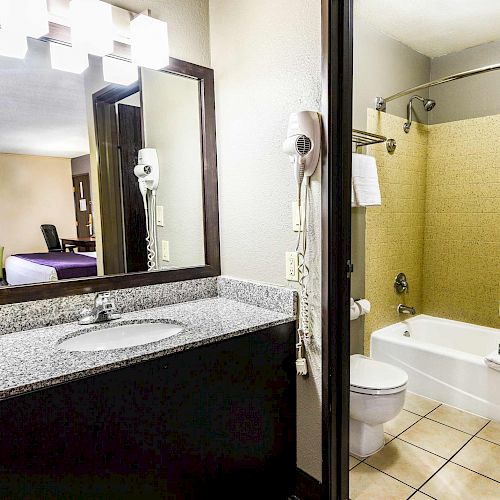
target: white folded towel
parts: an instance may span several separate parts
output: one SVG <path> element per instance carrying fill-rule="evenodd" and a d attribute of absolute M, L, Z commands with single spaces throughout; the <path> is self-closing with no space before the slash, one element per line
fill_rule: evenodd
<path fill-rule="evenodd" d="M 500 371 L 500 344 L 498 350 L 499 351 L 494 351 L 487 355 L 484 359 L 485 364 L 489 367 L 495 370 Z"/>
<path fill-rule="evenodd" d="M 354 207 L 374 206 L 381 205 L 381 198 L 376 161 L 374 157 L 357 153 L 353 153 L 352 158 L 352 176 L 351 205 Z"/>

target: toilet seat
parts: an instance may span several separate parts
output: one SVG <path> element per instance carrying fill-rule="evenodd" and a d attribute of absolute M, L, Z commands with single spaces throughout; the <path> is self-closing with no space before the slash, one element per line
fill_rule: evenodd
<path fill-rule="evenodd" d="M 408 380 L 408 376 L 404 370 L 386 363 L 374 360 L 358 354 L 350 356 L 350 391 L 356 393 L 372 395 L 381 395 L 394 394 L 405 390 Z"/>

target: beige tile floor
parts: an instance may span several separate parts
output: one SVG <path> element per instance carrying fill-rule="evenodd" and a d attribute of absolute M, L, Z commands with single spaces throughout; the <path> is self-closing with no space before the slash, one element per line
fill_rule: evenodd
<path fill-rule="evenodd" d="M 376 454 L 361 461 L 351 456 L 349 461 L 350 475 L 350 500 L 366 499 L 375 500 L 402 499 L 423 500 L 433 498 L 439 500 L 484 500 L 491 499 L 500 500 L 500 422 L 495 422 L 411 393 L 407 393 L 404 410 L 393 420 L 384 426 L 386 441 L 384 448 Z"/>

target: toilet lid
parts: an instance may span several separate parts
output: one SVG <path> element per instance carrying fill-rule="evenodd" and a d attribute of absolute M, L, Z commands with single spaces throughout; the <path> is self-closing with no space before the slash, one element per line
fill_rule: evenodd
<path fill-rule="evenodd" d="M 377 361 L 360 355 L 352 355 L 350 359 L 350 385 L 352 390 L 365 393 L 389 393 L 385 391 L 397 392 L 407 384 L 408 376 L 404 370 L 384 362 Z"/>

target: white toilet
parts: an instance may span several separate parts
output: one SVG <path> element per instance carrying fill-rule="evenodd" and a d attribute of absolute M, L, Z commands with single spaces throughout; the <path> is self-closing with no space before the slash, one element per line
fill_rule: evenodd
<path fill-rule="evenodd" d="M 408 376 L 404 370 L 386 363 L 374 360 L 358 354 L 350 356 L 350 453 L 359 458 L 365 458 L 379 451 L 384 445 L 384 437 L 383 424 L 396 417 L 402 409 L 404 404 Z"/>

